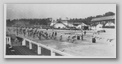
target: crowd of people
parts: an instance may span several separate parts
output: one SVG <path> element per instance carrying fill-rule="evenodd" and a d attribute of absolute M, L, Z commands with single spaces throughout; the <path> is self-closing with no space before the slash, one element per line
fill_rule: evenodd
<path fill-rule="evenodd" d="M 55 31 L 50 31 L 46 29 L 42 29 L 42 30 L 38 28 L 34 28 L 24 27 L 15 27 L 13 30 L 14 33 L 16 33 L 16 35 L 22 35 L 26 37 L 30 37 L 34 39 L 34 38 L 38 38 L 39 40 L 46 39 L 47 40 L 52 39 L 56 40 L 63 41 L 64 38 L 66 41 L 74 43 L 75 41 L 79 40 L 83 40 L 83 36 L 86 35 L 86 31 L 83 32 L 85 33 L 81 35 L 77 35 L 71 36 L 72 35 L 67 36 L 67 38 L 62 37 L 65 35 L 61 34 L 60 33 L 60 36 L 58 32 L 54 30 Z"/>
<path fill-rule="evenodd" d="M 14 32 L 18 35 L 21 34 L 21 35 L 30 37 L 34 38 L 38 37 L 39 40 L 41 40 L 43 36 L 45 39 L 55 39 L 57 35 L 57 32 L 53 31 L 55 32 L 52 32 L 52 34 L 47 32 L 49 31 L 48 30 L 46 31 L 40 30 L 37 28 L 27 28 L 23 27 L 25 28 L 19 27 L 15 29 L 14 28 Z"/>

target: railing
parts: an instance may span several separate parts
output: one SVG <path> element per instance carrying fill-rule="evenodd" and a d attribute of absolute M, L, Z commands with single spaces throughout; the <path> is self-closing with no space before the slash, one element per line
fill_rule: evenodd
<path fill-rule="evenodd" d="M 22 46 L 26 46 L 27 47 L 31 50 L 33 50 L 33 49 L 37 51 L 35 51 L 38 55 L 51 56 L 73 56 L 71 55 L 66 53 L 55 49 L 47 46 L 40 43 L 38 43 L 29 39 L 21 37 L 19 38 L 23 38 L 22 45 Z M 11 41 L 10 37 L 6 37 L 6 41 L 8 45 L 9 43 L 11 46 Z M 36 48 L 34 48 L 34 45 L 36 45 Z M 46 53 L 46 54 L 44 53 L 45 51 Z M 18 35 L 17 37 L 19 37 Z M 49 52 L 46 52 L 47 51 Z M 49 54 L 47 54 L 47 53 L 48 53 Z"/>
<path fill-rule="evenodd" d="M 53 48 L 47 46 L 40 43 L 38 43 L 34 41 L 30 40 L 26 38 L 24 38 L 22 42 L 22 46 L 26 46 L 26 41 L 30 42 L 29 43 L 29 49 L 30 49 L 34 48 L 32 46 L 33 44 L 37 45 L 37 54 L 41 54 L 43 52 L 42 49 L 43 48 L 45 48 L 45 50 L 49 50 L 50 52 L 51 57 L 52 56 L 57 56 L 57 55 L 61 56 L 59 55 L 64 56 L 71 56 L 71 55 L 60 51 Z"/>

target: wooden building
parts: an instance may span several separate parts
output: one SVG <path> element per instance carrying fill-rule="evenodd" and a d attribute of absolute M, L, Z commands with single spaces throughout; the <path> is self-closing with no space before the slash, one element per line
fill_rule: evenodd
<path fill-rule="evenodd" d="M 91 20 L 92 24 L 90 25 L 95 26 L 99 25 L 97 24 L 102 24 L 103 25 L 102 28 L 114 28 L 115 26 L 115 15 L 111 15 L 113 16 L 107 16 L 94 18 Z"/>

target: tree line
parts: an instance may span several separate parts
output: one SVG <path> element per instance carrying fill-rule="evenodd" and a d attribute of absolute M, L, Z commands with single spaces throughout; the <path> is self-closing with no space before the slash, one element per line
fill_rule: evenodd
<path fill-rule="evenodd" d="M 6 22 L 7 26 L 11 26 L 17 24 L 17 22 L 21 22 L 21 24 L 25 24 L 28 25 L 26 24 L 31 25 L 45 25 L 49 26 L 52 20 L 52 18 L 48 18 L 36 19 L 28 19 L 25 18 L 21 19 L 12 19 L 14 20 L 7 19 Z M 88 25 L 92 24 L 91 23 L 91 20 L 94 18 L 102 17 L 107 16 L 115 15 L 115 13 L 111 12 L 106 12 L 106 13 L 102 15 L 90 16 L 86 18 L 74 18 L 67 20 L 70 22 L 82 22 Z M 18 23 L 18 25 L 19 25 L 19 24 Z"/>

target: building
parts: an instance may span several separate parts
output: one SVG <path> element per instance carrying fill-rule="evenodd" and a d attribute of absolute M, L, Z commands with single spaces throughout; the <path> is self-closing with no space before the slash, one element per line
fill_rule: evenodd
<path fill-rule="evenodd" d="M 50 26 L 53 26 L 55 28 L 65 28 L 76 27 L 82 24 L 85 24 L 81 21 L 76 21 L 70 20 L 66 18 L 67 19 L 62 18 L 64 19 L 61 18 L 60 19 L 54 20 L 51 22 Z M 80 26 L 80 28 L 81 28 L 81 27 Z"/>
<path fill-rule="evenodd" d="M 95 26 L 99 25 L 97 24 L 102 24 L 103 25 L 102 28 L 114 28 L 115 26 L 115 15 L 111 15 L 113 16 L 106 16 L 94 18 L 91 20 L 92 24 L 90 25 Z"/>
<path fill-rule="evenodd" d="M 84 29 L 85 26 L 88 26 L 84 23 L 81 23 L 83 24 L 79 24 L 79 25 L 75 27 L 78 29 Z"/>

